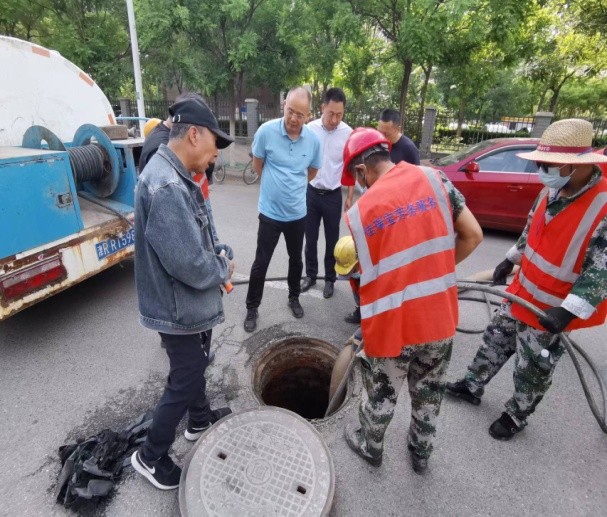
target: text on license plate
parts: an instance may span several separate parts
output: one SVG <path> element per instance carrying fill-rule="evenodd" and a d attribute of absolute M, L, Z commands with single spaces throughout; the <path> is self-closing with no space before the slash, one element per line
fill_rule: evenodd
<path fill-rule="evenodd" d="M 129 246 L 134 244 L 134 229 L 130 228 L 122 237 L 111 238 L 96 244 L 96 249 L 98 260 L 102 260 L 107 257 Z"/>

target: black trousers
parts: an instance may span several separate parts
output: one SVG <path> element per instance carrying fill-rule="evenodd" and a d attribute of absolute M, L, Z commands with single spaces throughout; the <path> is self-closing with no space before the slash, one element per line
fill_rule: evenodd
<path fill-rule="evenodd" d="M 254 262 L 252 266 L 246 302 L 247 309 L 257 308 L 261 304 L 264 288 L 264 284 L 268 267 L 281 234 L 284 234 L 289 259 L 288 274 L 289 297 L 298 297 L 300 293 L 300 284 L 303 268 L 302 252 L 305 227 L 305 218 L 288 222 L 277 221 L 260 214 L 256 254 Z"/>
<path fill-rule="evenodd" d="M 143 455 L 146 459 L 155 460 L 168 454 L 169 449 L 175 438 L 176 429 L 184 415 L 188 412 L 190 421 L 197 427 L 203 427 L 209 422 L 211 415 L 210 403 L 206 395 L 206 385 L 205 372 L 208 365 L 208 357 L 212 331 L 205 332 L 189 335 L 172 335 L 159 333 L 164 344 L 170 363 L 170 372 L 164 392 L 154 411 L 153 420 L 143 447 Z"/>
<path fill-rule="evenodd" d="M 316 278 L 318 274 L 318 258 L 317 245 L 321 220 L 323 220 L 326 246 L 324 260 L 325 281 L 335 282 L 337 277 L 335 270 L 334 248 L 339 238 L 339 229 L 342 211 L 342 197 L 341 188 L 325 193 L 319 191 L 308 184 L 307 193 L 307 210 L 305 236 L 306 240 L 305 248 L 306 276 Z"/>

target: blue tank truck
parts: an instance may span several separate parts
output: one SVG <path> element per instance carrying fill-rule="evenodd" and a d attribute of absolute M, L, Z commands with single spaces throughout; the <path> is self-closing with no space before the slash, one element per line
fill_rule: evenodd
<path fill-rule="evenodd" d="M 109 139 L 117 125 L 106 130 L 88 123 L 79 127 L 70 143 L 63 143 L 50 129 L 40 126 L 32 126 L 25 133 L 21 147 L 0 147 L 0 321 L 84 280 L 132 256 L 134 252 L 134 235 L 132 224 L 134 213 L 134 191 L 137 179 L 137 164 L 143 142 L 143 138 Z"/>

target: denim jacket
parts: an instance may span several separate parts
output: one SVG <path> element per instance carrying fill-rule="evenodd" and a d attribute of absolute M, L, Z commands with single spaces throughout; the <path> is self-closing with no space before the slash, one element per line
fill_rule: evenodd
<path fill-rule="evenodd" d="M 156 154 L 151 158 L 138 180 L 135 198 L 135 276 L 139 305 L 140 323 L 147 328 L 169 334 L 192 334 L 208 330 L 224 321 L 224 315 L 220 287 L 229 276 L 230 266 L 228 259 L 215 254 L 207 210 L 200 188 L 192 180 L 190 175 L 178 158 L 168 147 L 162 144 Z"/>

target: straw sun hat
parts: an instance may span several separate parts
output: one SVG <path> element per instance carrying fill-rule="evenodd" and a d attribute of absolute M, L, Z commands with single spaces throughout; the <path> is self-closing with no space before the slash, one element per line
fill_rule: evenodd
<path fill-rule="evenodd" d="M 532 152 L 516 154 L 519 157 L 527 160 L 558 164 L 590 164 L 607 163 L 607 156 L 592 153 L 593 128 L 590 122 L 579 119 L 563 119 L 552 124 L 544 131 L 536 150 Z"/>

